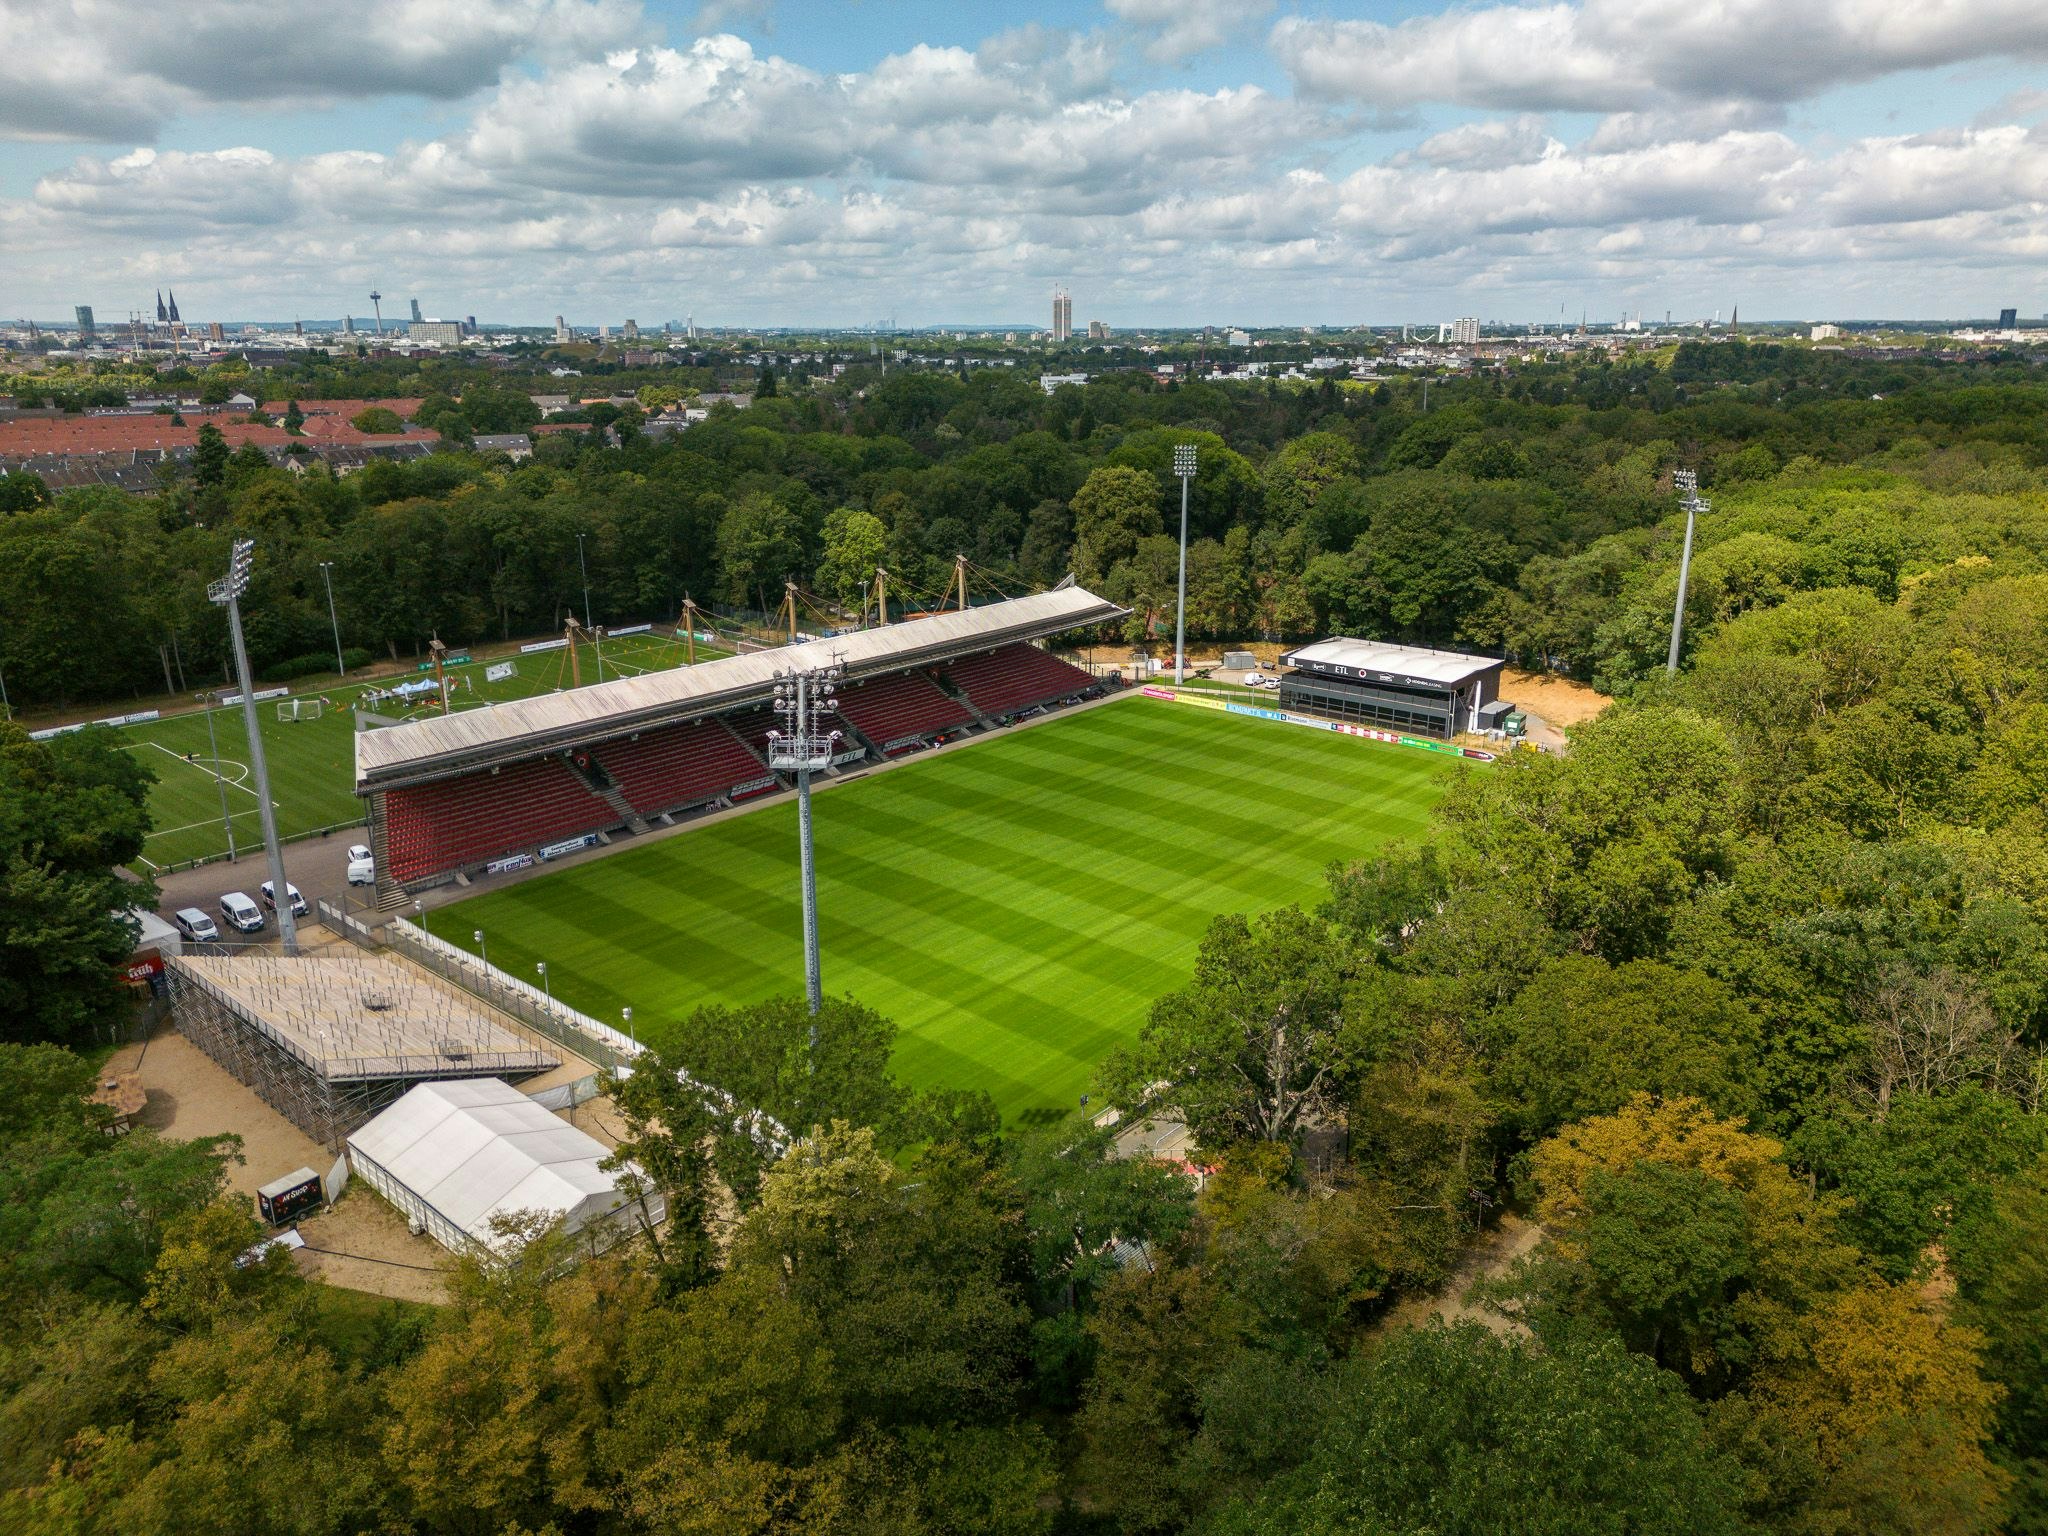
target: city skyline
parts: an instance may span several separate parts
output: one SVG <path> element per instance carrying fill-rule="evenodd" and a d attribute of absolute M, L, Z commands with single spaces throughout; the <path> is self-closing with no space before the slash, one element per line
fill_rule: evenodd
<path fill-rule="evenodd" d="M 523 324 L 691 313 L 702 323 L 852 328 L 900 313 L 909 327 L 968 312 L 1043 317 L 1054 285 L 1114 327 L 1380 323 L 1471 315 L 1543 322 L 1634 312 L 1824 319 L 2041 315 L 2048 301 L 2032 284 L 2048 239 L 2048 92 L 2032 82 L 2048 49 L 2048 12 L 2010 0 L 1961 0 L 1935 13 L 1846 0 L 1790 11 L 1750 0 L 1706 14 L 1656 1 L 1296 8 L 1216 0 L 1044 0 L 1030 9 L 717 0 L 694 9 L 609 0 L 484 0 L 457 36 L 411 0 L 289 17 L 208 0 L 168 13 L 120 2 L 73 15 L 67 37 L 43 36 L 18 0 L 0 2 L 0 313 L 56 317 L 90 303 L 104 327 L 174 286 L 193 316 L 366 315 L 370 289 L 421 296 L 427 313 Z"/>

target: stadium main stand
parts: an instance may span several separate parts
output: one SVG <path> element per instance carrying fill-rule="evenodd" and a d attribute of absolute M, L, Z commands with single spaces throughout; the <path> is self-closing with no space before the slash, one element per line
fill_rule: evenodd
<path fill-rule="evenodd" d="M 909 672 L 846 685 L 839 695 L 839 712 L 876 747 L 887 753 L 965 725 L 974 720 L 973 712 L 921 674 Z"/>
<path fill-rule="evenodd" d="M 1085 691 L 1096 683 L 1087 673 L 1031 645 L 1022 643 L 1005 646 L 988 653 L 948 662 L 939 670 L 983 714 L 994 719 L 1006 718 L 1024 710 Z"/>
<path fill-rule="evenodd" d="M 619 820 L 612 807 L 583 784 L 559 758 L 549 757 L 510 764 L 478 774 L 395 789 L 384 795 L 386 865 L 393 880 L 404 885 L 437 872 L 485 862 L 516 851 L 606 828 Z"/>
<path fill-rule="evenodd" d="M 406 889 L 439 883 L 496 859 L 591 833 L 627 829 L 641 819 L 784 786 L 766 767 L 767 732 L 780 723 L 768 707 L 778 679 L 792 670 L 838 665 L 840 713 L 876 753 L 886 753 L 1093 689 L 1094 679 L 1037 649 L 1030 642 L 1126 616 L 1119 606 L 1069 583 L 1047 592 L 880 627 L 356 733 L 357 791 L 368 802 L 369 840 L 379 851 L 379 904 L 395 907 Z M 935 671 L 948 679 L 966 703 L 933 680 Z"/>

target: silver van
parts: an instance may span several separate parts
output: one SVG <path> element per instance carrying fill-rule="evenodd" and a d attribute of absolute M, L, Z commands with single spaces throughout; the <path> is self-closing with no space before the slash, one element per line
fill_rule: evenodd
<path fill-rule="evenodd" d="M 240 931 L 248 933 L 260 932 L 266 924 L 262 911 L 245 892 L 236 891 L 225 894 L 218 905 L 223 916 L 230 925 Z"/>
<path fill-rule="evenodd" d="M 185 938 L 195 941 L 218 942 L 219 932 L 213 920 L 201 909 L 187 907 L 174 913 L 172 919 L 173 924 Z"/>

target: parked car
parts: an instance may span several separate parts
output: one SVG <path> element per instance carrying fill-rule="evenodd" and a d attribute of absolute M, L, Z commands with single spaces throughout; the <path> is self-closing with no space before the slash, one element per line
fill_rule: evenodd
<path fill-rule="evenodd" d="M 347 883 L 351 885 L 373 885 L 375 881 L 375 869 L 373 856 L 369 847 L 361 843 L 349 846 L 347 853 L 348 860 L 346 874 Z"/>
<path fill-rule="evenodd" d="M 1252 671 L 1245 674 L 1243 681 L 1246 686 L 1256 688 L 1265 687 L 1266 679 L 1262 672 Z"/>
<path fill-rule="evenodd" d="M 230 925 L 240 931 L 250 933 L 262 931 L 266 923 L 261 909 L 245 892 L 235 891 L 225 894 L 219 904 L 220 912 Z"/>
<path fill-rule="evenodd" d="M 219 932 L 213 920 L 201 909 L 188 907 L 173 914 L 172 923 L 186 939 L 196 941 L 219 941 Z"/>
<path fill-rule="evenodd" d="M 1282 687 L 1282 679 L 1277 676 L 1265 676 L 1259 685 L 1265 689 L 1277 691 Z"/>
<path fill-rule="evenodd" d="M 288 881 L 287 888 L 293 917 L 307 916 L 309 909 L 301 893 L 295 885 Z M 265 909 L 276 911 L 276 901 L 272 881 L 263 881 L 259 888 L 261 899 Z"/>

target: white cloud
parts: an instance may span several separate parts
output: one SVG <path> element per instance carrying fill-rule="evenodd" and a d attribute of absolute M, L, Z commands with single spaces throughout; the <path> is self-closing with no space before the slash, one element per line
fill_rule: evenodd
<path fill-rule="evenodd" d="M 520 59 L 600 52 L 639 37 L 646 28 L 637 0 L 327 0 L 317 5 L 278 4 L 273 0 L 73 0 L 57 14 L 26 3 L 0 4 L 0 138 L 83 141 L 148 139 L 176 115 L 209 105 L 312 106 L 400 93 L 452 100 L 495 84 L 504 68 Z"/>
<path fill-rule="evenodd" d="M 1104 0 L 1109 13 L 1149 35 L 1143 49 L 1155 62 L 1174 63 L 1220 47 L 1239 28 L 1259 20 L 1272 9 L 1272 0 Z"/>
<path fill-rule="evenodd" d="M 1441 168 L 1492 169 L 1529 162 L 1563 150 L 1563 145 L 1550 136 L 1543 118 L 1531 113 L 1511 118 L 1482 120 L 1464 124 L 1431 137 L 1416 147 L 1407 157 Z"/>
<path fill-rule="evenodd" d="M 2048 59 L 2048 9 L 2034 0 L 1944 0 L 1916 6 L 1889 0 L 1734 0 L 1703 6 L 1695 0 L 1584 0 L 1581 4 L 1495 5 L 1417 17 L 1396 24 L 1283 17 L 1272 30 L 1269 45 L 1302 91 L 1384 107 L 1435 101 L 1506 110 L 1632 112 L 1675 102 L 1724 100 L 1781 103 L 1807 99 L 1840 84 L 1979 59 Z"/>

